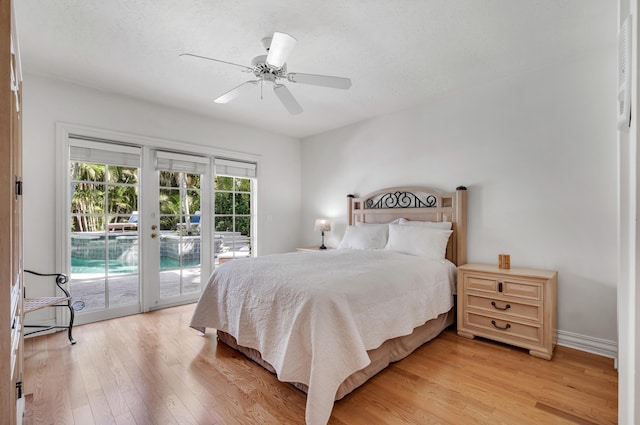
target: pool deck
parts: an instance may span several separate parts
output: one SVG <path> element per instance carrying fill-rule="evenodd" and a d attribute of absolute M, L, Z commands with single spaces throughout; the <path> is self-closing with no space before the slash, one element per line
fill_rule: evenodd
<path fill-rule="evenodd" d="M 139 279 L 137 274 L 119 275 L 110 275 L 106 284 L 104 276 L 72 274 L 69 285 L 73 301 L 82 301 L 85 305 L 82 312 L 96 311 L 105 308 L 106 300 L 105 294 L 108 288 L 108 301 L 109 307 L 121 307 L 127 305 L 139 303 Z M 162 300 L 175 296 L 188 293 L 200 293 L 200 269 L 196 268 L 182 269 L 182 277 L 179 270 L 165 270 L 160 273 L 160 296 Z M 182 291 L 179 289 L 182 281 Z"/>

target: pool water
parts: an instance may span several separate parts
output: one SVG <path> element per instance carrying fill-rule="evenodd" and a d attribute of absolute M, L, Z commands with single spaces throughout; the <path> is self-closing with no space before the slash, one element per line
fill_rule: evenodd
<path fill-rule="evenodd" d="M 71 262 L 71 274 L 103 274 L 105 271 L 105 260 L 85 259 L 72 257 Z M 130 274 L 138 272 L 138 265 L 125 263 L 117 259 L 109 261 L 109 274 Z M 180 269 L 180 264 L 179 260 L 167 257 L 161 257 L 160 262 L 161 270 L 165 270 Z M 183 260 L 182 267 L 192 267 L 200 265 L 200 261 L 197 259 L 193 260 Z"/>

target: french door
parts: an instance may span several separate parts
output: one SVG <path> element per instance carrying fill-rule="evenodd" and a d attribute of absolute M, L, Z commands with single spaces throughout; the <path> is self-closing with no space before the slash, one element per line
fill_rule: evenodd
<path fill-rule="evenodd" d="M 160 151 L 155 149 L 70 137 L 69 142 L 68 180 L 70 184 L 68 201 L 69 225 L 67 230 L 68 254 L 67 262 L 70 279 L 70 290 L 77 309 L 77 322 L 84 323 L 197 300 L 200 294 L 203 276 L 208 276 L 213 266 L 211 248 L 213 239 L 209 230 L 212 199 L 210 158 Z"/>
<path fill-rule="evenodd" d="M 147 309 L 163 307 L 197 300 L 201 291 L 203 277 L 207 276 L 212 267 L 210 227 L 211 182 L 209 158 L 148 149 L 148 156 L 155 165 L 154 170 L 146 170 L 145 188 L 144 193 L 149 194 L 144 203 L 146 222 L 143 234 L 146 249 L 143 275 L 150 278 L 145 280 L 143 304 Z"/>
<path fill-rule="evenodd" d="M 67 270 L 70 278 L 69 288 L 74 300 L 74 306 L 78 311 L 77 322 L 95 321 L 140 311 L 140 240 L 139 236 L 140 212 L 140 176 L 142 153 L 139 147 L 117 145 L 70 136 L 68 171 L 69 193 L 66 206 L 70 216 L 66 237 L 68 245 Z"/>

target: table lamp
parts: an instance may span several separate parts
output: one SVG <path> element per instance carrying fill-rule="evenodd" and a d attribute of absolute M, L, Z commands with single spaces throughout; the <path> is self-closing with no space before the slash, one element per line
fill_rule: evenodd
<path fill-rule="evenodd" d="M 316 219 L 315 224 L 315 230 L 317 231 L 321 231 L 322 237 L 322 243 L 319 249 L 323 250 L 328 248 L 324 245 L 324 233 L 325 231 L 329 231 L 331 230 L 331 226 L 329 220 L 321 219 Z"/>

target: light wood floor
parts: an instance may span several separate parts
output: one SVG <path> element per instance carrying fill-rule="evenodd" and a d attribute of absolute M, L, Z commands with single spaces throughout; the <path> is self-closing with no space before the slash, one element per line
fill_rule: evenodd
<path fill-rule="evenodd" d="M 218 345 L 211 330 L 204 336 L 187 327 L 194 304 L 75 327 L 76 346 L 70 346 L 64 332 L 27 339 L 25 343 L 25 364 L 26 424 L 300 424 L 304 423 L 305 395 L 294 388 L 279 382 L 273 375 L 222 344 Z M 612 360 L 557 346 L 552 362 L 534 358 L 522 350 L 487 341 L 459 338 L 453 330 L 448 330 L 433 341 L 424 345 L 407 358 L 387 368 L 359 389 L 334 405 L 330 425 L 411 424 L 615 424 L 617 420 L 617 377 Z"/>

